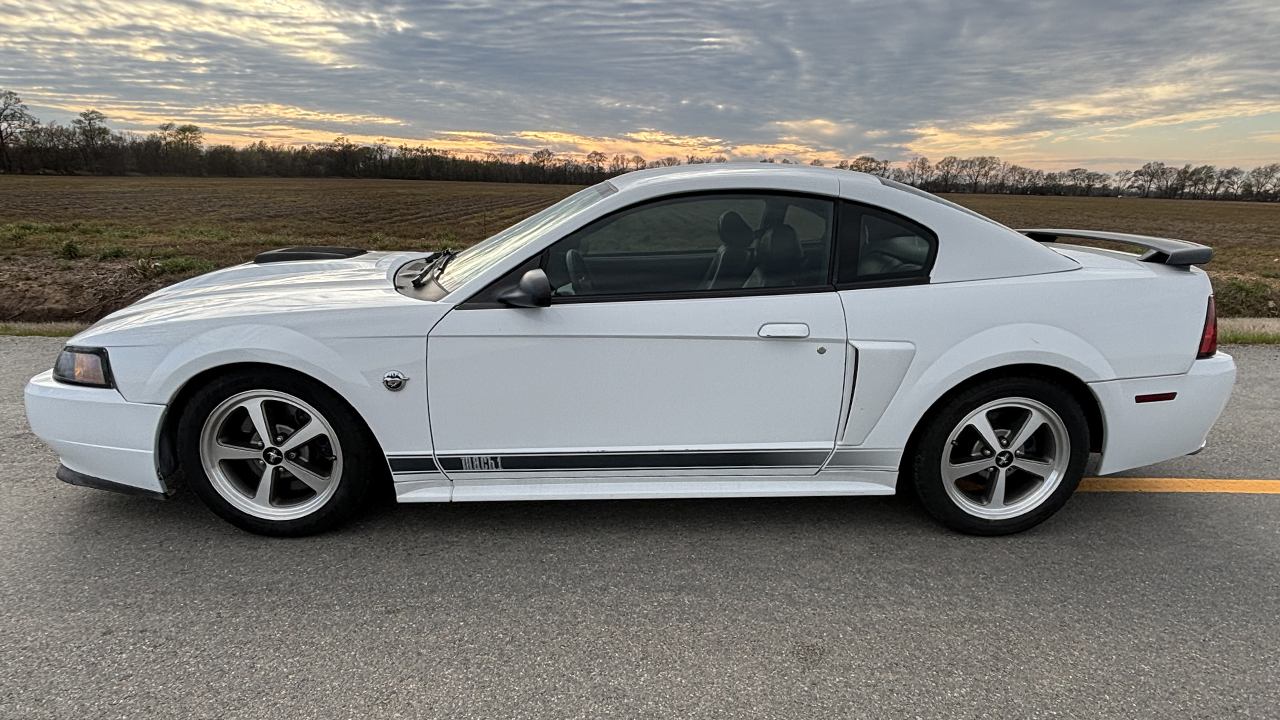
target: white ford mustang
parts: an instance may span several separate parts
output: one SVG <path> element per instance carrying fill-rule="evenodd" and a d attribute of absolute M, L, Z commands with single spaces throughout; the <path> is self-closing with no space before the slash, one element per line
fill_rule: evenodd
<path fill-rule="evenodd" d="M 290 248 L 168 287 L 108 317 L 71 340 L 51 370 L 33 378 L 25 391 L 30 426 L 62 457 L 58 478 L 77 485 L 167 497 L 180 477 L 220 516 L 248 531 L 293 536 L 328 529 L 351 515 L 376 484 L 390 481 L 400 502 L 611 498 L 886 495 L 909 485 L 934 517 L 963 533 L 1002 534 L 1030 528 L 1058 510 L 1078 485 L 1092 451 L 1103 475 L 1196 452 L 1227 401 L 1236 376 L 1233 359 L 1216 350 L 1216 321 L 1208 276 L 1193 266 L 1211 259 L 1210 248 L 1176 240 L 1071 230 L 1013 230 L 914 188 L 854 172 L 793 166 L 725 164 L 635 172 L 586 189 L 459 254 L 377 253 L 341 248 Z M 1148 250 L 1143 256 L 1052 242 L 1061 237 L 1119 240 Z"/>

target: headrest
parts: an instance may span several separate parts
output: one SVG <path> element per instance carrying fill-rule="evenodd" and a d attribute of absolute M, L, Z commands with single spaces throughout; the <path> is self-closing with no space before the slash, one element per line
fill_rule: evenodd
<path fill-rule="evenodd" d="M 723 245 L 733 249 L 745 249 L 749 247 L 754 239 L 753 231 L 749 224 L 735 211 L 727 211 L 720 216 L 718 224 L 719 237 Z"/>
<path fill-rule="evenodd" d="M 904 262 L 922 265 L 927 263 L 929 248 L 928 242 L 918 236 L 908 235 L 888 238 L 870 243 L 870 249 L 891 255 Z"/>
<path fill-rule="evenodd" d="M 773 272 L 794 270 L 803 264 L 803 251 L 794 229 L 790 226 L 783 224 L 775 227 L 766 232 L 761 238 L 757 250 L 757 263 Z"/>

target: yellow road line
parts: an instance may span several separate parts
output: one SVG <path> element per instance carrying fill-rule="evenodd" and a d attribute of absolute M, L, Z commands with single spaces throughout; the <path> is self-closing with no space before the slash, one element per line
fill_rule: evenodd
<path fill-rule="evenodd" d="M 1280 494 L 1280 480 L 1240 479 L 1162 478 L 1095 478 L 1083 478 L 1077 490 L 1088 492 L 1164 492 L 1225 493 Z"/>

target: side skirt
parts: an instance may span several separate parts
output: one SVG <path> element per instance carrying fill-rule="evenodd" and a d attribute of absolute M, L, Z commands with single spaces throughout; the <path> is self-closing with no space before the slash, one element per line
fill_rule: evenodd
<path fill-rule="evenodd" d="M 895 491 L 901 450 L 847 449 L 831 450 L 717 451 L 460 456 L 389 456 L 398 503 L 541 500 L 892 495 Z"/>
<path fill-rule="evenodd" d="M 727 478 L 723 476 L 689 477 L 624 477 L 576 478 L 571 482 L 552 483 L 514 480 L 496 480 L 482 484 L 454 485 L 451 500 L 461 502 L 534 500 L 701 498 L 893 495 L 897 472 L 869 470 L 822 474 L 833 476 L 819 479 L 811 475 L 762 478 Z M 443 501 L 438 490 L 422 488 L 411 482 L 396 482 L 397 500 L 401 503 Z"/>
<path fill-rule="evenodd" d="M 446 476 L 439 471 L 433 458 L 421 456 L 388 456 L 387 460 L 391 470 L 397 502 L 450 502 L 452 494 L 452 484 Z"/>

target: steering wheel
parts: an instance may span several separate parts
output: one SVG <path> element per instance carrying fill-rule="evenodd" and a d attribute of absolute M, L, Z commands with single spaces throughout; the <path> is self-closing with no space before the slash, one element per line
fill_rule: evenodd
<path fill-rule="evenodd" d="M 594 278 L 581 252 L 575 248 L 567 251 L 565 255 L 566 265 L 574 295 L 589 295 L 595 293 Z"/>

